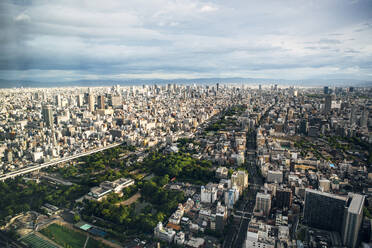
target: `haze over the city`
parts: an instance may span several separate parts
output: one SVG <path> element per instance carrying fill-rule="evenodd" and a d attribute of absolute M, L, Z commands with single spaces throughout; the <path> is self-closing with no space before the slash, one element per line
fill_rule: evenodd
<path fill-rule="evenodd" d="M 188 0 L 168 1 L 163 0 L 143 1 L 117 1 L 113 0 L 99 1 L 17 1 L 3 0 L 0 4 L 0 54 L 0 79 L 12 82 L 27 80 L 48 83 L 88 80 L 166 79 L 221 78 L 235 77 L 298 80 L 330 80 L 334 79 L 372 81 L 372 2 L 367 0 L 303 1 L 211 1 Z"/>

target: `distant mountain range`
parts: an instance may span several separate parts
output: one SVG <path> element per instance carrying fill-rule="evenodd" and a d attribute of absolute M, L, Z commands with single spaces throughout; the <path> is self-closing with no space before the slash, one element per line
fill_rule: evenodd
<path fill-rule="evenodd" d="M 0 79 L 0 88 L 17 88 L 21 87 L 28 88 L 37 88 L 60 87 L 69 87 L 73 86 L 86 87 L 107 86 L 118 85 L 150 85 L 157 84 L 159 85 L 171 83 L 184 84 L 205 84 L 209 85 L 218 83 L 223 84 L 240 84 L 259 85 L 257 84 L 267 85 L 274 84 L 292 86 L 307 86 L 311 87 L 320 86 L 331 86 L 346 87 L 350 86 L 359 87 L 372 87 L 372 81 L 368 81 L 349 79 L 314 79 L 296 80 L 274 79 L 250 78 L 196 78 L 194 79 L 173 79 L 169 80 L 163 79 L 132 79 L 110 80 L 82 80 L 62 82 L 43 82 L 24 80 L 16 81 Z"/>

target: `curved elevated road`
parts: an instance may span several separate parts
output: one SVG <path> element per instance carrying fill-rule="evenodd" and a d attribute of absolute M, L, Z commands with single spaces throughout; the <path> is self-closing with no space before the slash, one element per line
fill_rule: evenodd
<path fill-rule="evenodd" d="M 14 171 L 10 172 L 0 175 L 0 181 L 3 181 L 9 178 L 13 178 L 17 176 L 25 174 L 45 168 L 64 162 L 65 162 L 81 157 L 105 150 L 121 145 L 121 143 L 116 143 L 118 144 L 114 144 L 103 147 L 98 148 L 85 152 L 67 157 L 51 161 L 41 164 L 30 166 Z"/>

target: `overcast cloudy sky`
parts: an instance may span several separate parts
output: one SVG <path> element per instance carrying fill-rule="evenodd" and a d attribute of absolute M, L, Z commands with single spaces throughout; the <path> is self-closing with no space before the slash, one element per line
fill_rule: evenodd
<path fill-rule="evenodd" d="M 0 78 L 16 80 L 22 79 L 46 81 L 64 81 L 82 79 L 175 78 L 225 77 L 281 78 L 286 79 L 329 78 L 350 78 L 366 80 L 372 80 L 372 0 L 299 0 L 293 1 L 263 0 L 259 1 L 239 0 L 204 1 L 194 0 L 85 0 L 34 1 L 30 0 L 0 0 Z"/>

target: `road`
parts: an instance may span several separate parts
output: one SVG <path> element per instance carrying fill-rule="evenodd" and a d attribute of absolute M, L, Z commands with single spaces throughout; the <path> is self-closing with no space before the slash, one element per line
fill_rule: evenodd
<path fill-rule="evenodd" d="M 257 193 L 261 188 L 264 182 L 264 181 L 261 175 L 258 171 L 259 169 L 256 162 L 257 161 L 256 156 L 256 131 L 254 130 L 251 132 L 247 133 L 247 142 L 246 159 L 247 157 L 246 167 L 248 171 L 249 177 L 249 185 L 248 189 L 246 193 L 243 197 L 242 203 L 234 209 L 235 221 L 231 223 L 223 244 L 223 248 L 228 248 L 243 247 L 246 237 L 248 227 L 255 204 L 255 198 Z"/>
<path fill-rule="evenodd" d="M 3 181 L 9 178 L 12 178 L 35 171 L 55 165 L 61 163 L 69 161 L 74 159 L 92 154 L 98 152 L 102 151 L 121 145 L 121 143 L 116 143 L 118 144 L 114 144 L 99 148 L 94 149 L 89 151 L 78 154 L 63 158 L 54 160 L 46 163 L 29 166 L 25 168 L 20 169 L 16 171 L 9 172 L 1 175 L 0 177 L 0 181 Z"/>
<path fill-rule="evenodd" d="M 233 210 L 236 214 L 242 216 L 238 222 L 239 223 L 234 222 L 230 224 L 229 229 L 226 236 L 222 248 L 228 248 L 243 247 L 246 237 L 248 227 L 254 208 L 256 195 L 264 184 L 264 180 L 260 173 L 260 169 L 257 164 L 257 131 L 254 129 L 247 133 L 246 140 L 246 169 L 248 170 L 249 178 L 249 185 L 247 193 L 243 198 L 243 202 Z M 274 105 L 271 105 L 265 112 L 263 116 L 259 121 L 258 126 L 260 126 L 261 122 L 265 119 L 270 111 Z"/>

